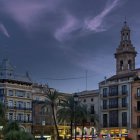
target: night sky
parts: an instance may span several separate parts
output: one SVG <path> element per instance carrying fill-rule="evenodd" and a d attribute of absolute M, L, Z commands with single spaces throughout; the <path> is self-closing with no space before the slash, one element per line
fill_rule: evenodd
<path fill-rule="evenodd" d="M 131 40 L 138 53 L 136 60 L 136 68 L 140 67 L 140 54 L 139 56 L 140 48 L 140 1 L 138 0 L 66 0 L 1 0 L 0 3 L 0 62 L 4 58 L 8 58 L 14 66 L 17 73 L 23 74 L 28 71 L 33 81 L 42 84 L 46 83 L 51 87 L 55 88 L 59 91 L 66 92 L 79 92 L 85 90 L 98 89 L 98 83 L 103 80 L 105 76 L 108 77 L 116 74 L 114 53 L 120 42 L 120 31 L 126 18 L 127 23 L 131 30 Z M 86 82 L 86 72 L 87 74 L 87 85 Z"/>

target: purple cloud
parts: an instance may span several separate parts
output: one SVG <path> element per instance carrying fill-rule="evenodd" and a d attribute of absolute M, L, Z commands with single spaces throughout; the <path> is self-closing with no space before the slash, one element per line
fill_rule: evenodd
<path fill-rule="evenodd" d="M 115 8 L 119 5 L 120 0 L 113 0 L 113 2 L 108 1 L 107 5 L 105 7 L 102 12 L 95 17 L 90 19 L 86 19 L 85 22 L 85 28 L 92 31 L 99 32 L 104 31 L 108 28 L 106 25 L 106 28 L 103 24 L 103 22 L 106 16 Z"/>
<path fill-rule="evenodd" d="M 89 31 L 100 32 L 104 31 L 108 29 L 108 26 L 105 26 L 105 24 L 103 22 L 106 16 L 113 10 L 118 6 L 119 6 L 120 0 L 116 0 L 112 1 L 108 0 L 108 1 L 105 7 L 98 15 L 93 18 L 89 19 L 89 18 L 84 19 L 86 18 L 82 19 L 84 20 L 77 19 L 73 16 L 69 15 L 66 15 L 66 20 L 65 20 L 63 25 L 61 26 L 63 27 L 58 27 L 58 28 L 54 34 L 56 35 L 54 35 L 56 39 L 62 42 L 63 41 L 70 39 L 74 36 L 76 36 L 75 34 L 71 34 L 75 31 L 79 29 L 82 29 L 79 33 L 78 35 L 81 36 L 86 35 L 90 33 Z"/>
<path fill-rule="evenodd" d="M 71 37 L 71 33 L 79 28 L 78 24 L 79 26 L 79 21 L 73 16 L 68 14 L 67 16 L 66 14 L 66 18 L 63 25 L 61 26 L 63 27 L 58 28 L 54 34 L 55 38 L 60 41 L 63 41 L 69 39 Z"/>
<path fill-rule="evenodd" d="M 53 11 L 59 2 L 59 0 L 28 0 L 14 0 L 10 1 L 8 0 L 4 0 L 2 1 L 3 5 L 3 12 L 4 12 L 10 15 L 15 21 L 19 23 L 19 25 L 20 25 L 26 29 L 30 30 L 35 29 L 36 25 L 39 24 L 39 19 L 42 14 L 48 11 Z"/>
<path fill-rule="evenodd" d="M 1 23 L 0 24 L 0 32 L 4 34 L 5 36 L 9 38 L 10 36 L 5 26 Z"/>

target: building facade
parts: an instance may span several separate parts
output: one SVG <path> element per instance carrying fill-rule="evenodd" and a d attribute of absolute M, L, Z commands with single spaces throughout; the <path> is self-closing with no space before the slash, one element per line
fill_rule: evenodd
<path fill-rule="evenodd" d="M 133 135 L 134 139 L 139 140 L 140 138 L 140 79 L 138 74 L 138 78 L 137 76 L 132 83 L 132 100 L 131 98 L 132 106 L 132 118 L 131 122 L 132 122 Z"/>
<path fill-rule="evenodd" d="M 101 136 L 102 137 L 110 137 L 114 139 L 126 139 L 129 137 L 133 137 L 133 131 L 132 122 L 133 118 L 132 111 L 133 109 L 132 104 L 133 104 L 132 83 L 134 79 L 139 71 L 138 69 L 135 69 L 135 58 L 137 53 L 131 42 L 130 33 L 130 29 L 127 24 L 125 21 L 121 31 L 121 39 L 119 47 L 116 50 L 115 56 L 116 60 L 116 75 L 113 76 L 107 79 L 105 77 L 104 81 L 103 81 L 99 83 L 100 97 L 100 105 L 101 103 L 100 110 L 101 114 L 100 116 Z"/>
<path fill-rule="evenodd" d="M 26 131 L 31 132 L 32 122 L 32 82 L 27 72 L 27 74 L 23 76 L 19 75 L 16 74 L 14 68 L 10 63 L 8 59 L 4 59 L 2 62 L 2 64 L 0 66 L 0 99 L 4 104 L 5 108 L 5 112 L 7 120 L 10 121 L 17 120 L 15 121 L 19 122 L 21 128 L 22 128 Z"/>
<path fill-rule="evenodd" d="M 79 100 L 80 104 L 86 105 L 87 107 L 87 111 L 89 112 L 87 118 L 87 119 L 84 125 L 84 139 L 89 138 L 87 139 L 92 139 L 96 137 L 98 134 L 100 128 L 98 127 L 99 125 L 98 126 L 99 121 L 98 123 L 99 111 L 99 90 L 87 90 L 89 91 L 84 91 L 77 93 Z M 78 127 L 77 125 L 76 133 L 77 131 L 77 140 L 79 137 L 79 140 L 81 139 L 82 131 L 83 131 L 82 129 L 82 125 L 81 123 Z"/>
<path fill-rule="evenodd" d="M 54 92 L 56 90 L 52 88 L 49 88 L 47 85 L 33 84 L 32 87 L 32 107 L 33 123 L 32 128 L 32 132 L 36 139 L 37 138 L 41 138 L 41 136 L 42 136 L 48 140 L 50 139 L 54 139 L 54 135 L 55 131 L 54 122 L 52 114 L 52 109 L 49 103 L 48 101 L 47 103 L 47 94 L 50 94 L 50 92 Z M 63 139 L 65 138 L 69 139 L 70 135 L 70 126 L 66 124 L 65 123 L 61 124 L 58 122 L 57 121 L 58 126 L 59 136 Z M 62 100 L 66 100 L 66 97 L 72 96 L 70 94 L 57 92 L 58 96 L 55 113 L 61 108 L 60 102 L 61 104 Z"/>

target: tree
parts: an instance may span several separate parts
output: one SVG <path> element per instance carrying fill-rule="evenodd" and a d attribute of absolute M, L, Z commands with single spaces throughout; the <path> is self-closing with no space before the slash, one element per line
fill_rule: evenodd
<path fill-rule="evenodd" d="M 88 121 L 86 120 L 89 120 L 91 115 L 87 106 L 88 105 L 82 104 L 81 105 L 79 101 L 75 107 L 74 104 L 75 106 L 74 98 L 74 97 L 72 96 L 68 97 L 65 101 L 64 99 L 62 104 L 61 102 L 61 108 L 57 111 L 57 115 L 58 121 L 62 123 L 63 122 L 65 121 L 66 123 L 70 123 L 71 137 L 72 140 L 72 125 L 75 120 L 77 124 L 78 123 L 82 125 L 82 136 L 81 136 L 82 138 L 80 139 L 83 139 L 83 135 L 85 123 Z M 95 115 L 92 115 L 93 120 L 94 118 L 94 123 L 96 127 L 98 124 L 98 115 L 94 114 Z M 75 114 L 75 119 L 74 117 Z"/>
<path fill-rule="evenodd" d="M 54 123 L 57 136 L 57 139 L 59 139 L 59 135 L 57 123 L 56 118 L 56 113 L 58 100 L 59 98 L 58 97 L 59 95 L 57 91 L 52 89 L 47 90 L 49 89 L 47 88 L 44 89 L 44 90 L 46 94 L 46 96 L 47 96 L 45 105 L 50 105 L 52 110 L 52 114 Z"/>
<path fill-rule="evenodd" d="M 82 124 L 82 134 L 81 139 L 83 139 L 84 131 L 85 123 L 86 123 L 88 118 L 90 115 L 90 113 L 87 107 L 87 105 L 83 104 L 79 104 L 79 106 L 77 106 L 77 110 L 78 110 L 76 114 L 77 121 L 76 119 L 76 121 L 80 124 Z"/>
<path fill-rule="evenodd" d="M 3 128 L 6 124 L 5 114 L 4 107 L 3 103 L 0 102 L 0 126 L 3 126 Z"/>
<path fill-rule="evenodd" d="M 24 131 L 20 129 L 19 125 L 16 121 L 12 121 L 12 122 L 7 123 L 6 127 L 4 129 L 4 140 L 34 140 L 33 136 L 27 132 Z"/>
<path fill-rule="evenodd" d="M 24 131 L 20 131 L 20 139 L 18 140 L 34 140 L 33 135 L 32 135 L 29 133 Z"/>
<path fill-rule="evenodd" d="M 70 123 L 70 128 L 71 138 L 72 140 L 72 128 L 74 120 L 74 98 L 75 97 L 72 96 L 68 97 L 65 101 L 64 99 L 62 104 L 61 102 L 61 107 L 57 112 L 57 117 L 59 122 L 64 122 L 65 120 L 66 123 Z"/>

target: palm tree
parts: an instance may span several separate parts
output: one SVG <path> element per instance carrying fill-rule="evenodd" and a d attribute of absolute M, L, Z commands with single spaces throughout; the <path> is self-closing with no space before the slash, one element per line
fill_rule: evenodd
<path fill-rule="evenodd" d="M 75 97 L 72 96 L 68 97 L 65 101 L 64 99 L 62 104 L 61 102 L 61 107 L 57 112 L 57 117 L 59 122 L 64 122 L 65 120 L 66 123 L 70 123 L 70 128 L 71 138 L 72 140 L 72 127 L 74 120 L 74 98 Z"/>
<path fill-rule="evenodd" d="M 47 98 L 46 99 L 45 107 L 46 105 L 50 105 L 52 110 L 52 114 L 54 123 L 57 136 L 57 139 L 59 139 L 59 134 L 56 118 L 56 112 L 58 100 L 59 98 L 58 97 L 59 95 L 57 91 L 55 90 L 48 89 L 50 90 L 47 89 L 49 88 L 45 88 L 44 90 L 46 94 Z"/>
<path fill-rule="evenodd" d="M 90 113 L 87 107 L 87 105 L 83 104 L 78 104 L 80 105 L 76 107 L 78 107 L 77 110 L 78 110 L 76 114 L 76 118 L 78 118 L 76 121 L 80 124 L 82 124 L 82 134 L 81 139 L 83 139 L 84 131 L 85 123 L 86 123 L 88 118 L 90 115 Z"/>

